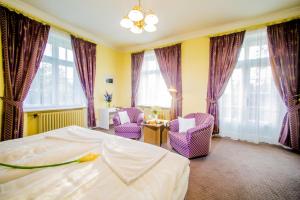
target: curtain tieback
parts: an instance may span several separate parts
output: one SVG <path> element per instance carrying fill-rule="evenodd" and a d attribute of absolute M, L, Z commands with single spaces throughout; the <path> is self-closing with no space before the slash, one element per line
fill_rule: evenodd
<path fill-rule="evenodd" d="M 300 110 L 300 104 L 299 104 L 292 106 L 288 107 L 288 112 L 295 112 L 299 110 Z"/>
<path fill-rule="evenodd" d="M 21 101 L 17 101 L 11 100 L 7 98 L 3 97 L 0 97 L 0 99 L 2 99 L 4 103 L 6 103 L 10 105 L 20 109 L 21 108 L 23 107 L 23 102 Z"/>
<path fill-rule="evenodd" d="M 217 101 L 212 99 L 207 98 L 207 100 L 206 98 L 207 102 L 214 104 L 218 102 Z"/>

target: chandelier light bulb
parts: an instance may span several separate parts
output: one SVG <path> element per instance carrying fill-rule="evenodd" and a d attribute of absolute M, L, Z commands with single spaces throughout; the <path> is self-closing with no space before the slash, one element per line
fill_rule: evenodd
<path fill-rule="evenodd" d="M 131 32 L 137 34 L 141 34 L 143 31 L 143 29 L 138 27 L 139 26 L 134 25 L 130 30 Z"/>
<path fill-rule="evenodd" d="M 133 27 L 134 24 L 133 23 L 128 17 L 124 17 L 120 22 L 120 24 L 123 28 L 130 29 L 132 27 Z"/>
<path fill-rule="evenodd" d="M 142 11 L 141 10 L 140 6 L 135 6 L 129 13 L 128 15 L 129 19 L 135 22 L 140 21 L 144 18 L 144 15 Z"/>
<path fill-rule="evenodd" d="M 127 16 L 123 17 L 120 21 L 120 26 L 124 28 L 129 29 L 132 33 L 136 34 L 140 34 L 145 31 L 148 32 L 155 32 L 157 29 L 156 24 L 157 24 L 159 20 L 152 10 L 145 10 L 141 5 L 141 0 L 138 0 L 138 4 L 135 6 L 129 11 Z"/>
<path fill-rule="evenodd" d="M 155 25 L 151 24 L 148 24 L 144 27 L 145 31 L 150 32 L 155 32 L 157 29 Z"/>
<path fill-rule="evenodd" d="M 151 14 L 146 15 L 145 19 L 145 23 L 148 24 L 154 25 L 158 23 L 158 21 L 159 21 L 157 16 L 155 14 L 151 13 Z"/>

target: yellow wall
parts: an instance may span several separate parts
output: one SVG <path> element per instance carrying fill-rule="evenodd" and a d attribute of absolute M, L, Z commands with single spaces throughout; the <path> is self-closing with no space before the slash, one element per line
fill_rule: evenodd
<path fill-rule="evenodd" d="M 183 98 L 183 115 L 193 112 L 206 112 L 206 95 L 208 78 L 209 64 L 209 38 L 205 37 L 184 41 L 182 44 L 182 76 Z"/>
<path fill-rule="evenodd" d="M 106 107 L 106 104 L 104 100 L 104 96 L 103 96 L 106 90 L 110 93 L 114 94 L 113 95 L 111 106 L 117 105 L 117 90 L 116 83 L 118 82 L 116 79 L 117 75 L 116 77 L 117 70 L 120 64 L 119 59 L 119 57 L 123 54 L 111 48 L 109 48 L 101 45 L 97 45 L 96 67 L 95 91 L 94 95 L 95 105 L 95 109 L 96 119 L 98 123 L 99 117 L 99 109 L 103 107 Z M 115 80 L 113 84 L 109 84 L 105 83 L 105 79 L 109 77 L 111 77 Z"/>
<path fill-rule="evenodd" d="M 116 72 L 116 79 L 115 81 L 117 89 L 117 96 L 116 105 L 123 107 L 127 107 L 131 105 L 131 55 L 132 54 L 123 52 L 119 54 L 117 71 Z"/>
<path fill-rule="evenodd" d="M 209 37 L 202 37 L 200 38 L 193 39 L 182 42 L 182 76 L 183 98 L 183 115 L 187 114 L 191 112 L 206 112 L 206 96 L 208 76 L 209 62 Z M 123 53 L 122 58 L 122 64 L 120 68 L 118 68 L 117 77 L 118 84 L 117 86 L 118 96 L 119 94 L 117 104 L 123 106 L 130 106 L 131 92 L 131 78 L 130 53 Z"/>

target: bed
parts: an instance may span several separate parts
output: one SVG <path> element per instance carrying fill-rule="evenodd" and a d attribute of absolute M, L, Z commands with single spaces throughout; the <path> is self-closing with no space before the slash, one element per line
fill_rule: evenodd
<path fill-rule="evenodd" d="M 107 200 L 120 199 L 132 200 L 136 199 L 179 200 L 184 199 L 188 187 L 189 171 L 189 160 L 179 155 L 159 147 L 128 139 L 112 135 L 75 126 L 71 126 L 37 135 L 15 140 L 7 141 L 0 143 L 0 162 L 22 165 L 40 165 L 68 161 L 86 154 L 87 153 L 99 153 L 100 157 L 94 161 L 82 163 L 75 163 L 59 167 L 29 170 L 0 167 L 0 199 L 103 199 Z"/>

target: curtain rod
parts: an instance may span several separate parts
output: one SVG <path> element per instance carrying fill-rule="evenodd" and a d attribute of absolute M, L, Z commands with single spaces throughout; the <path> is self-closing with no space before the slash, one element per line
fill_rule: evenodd
<path fill-rule="evenodd" d="M 290 21 L 297 19 L 300 19 L 300 15 L 297 15 L 297 16 L 286 18 L 269 22 L 254 25 L 246 26 L 241 28 L 235 29 L 228 31 L 223 32 L 214 34 L 212 34 L 206 35 L 209 37 L 215 37 L 219 36 L 226 35 L 243 31 L 247 31 L 259 29 L 265 27 L 272 25 L 278 24 Z"/>
<path fill-rule="evenodd" d="M 156 47 L 146 48 L 142 50 L 139 50 L 130 52 L 132 55 L 132 53 L 136 53 L 148 51 L 152 51 L 156 49 L 168 47 L 173 46 L 179 44 L 181 44 L 185 41 L 179 41 L 181 42 L 176 42 L 170 43 L 163 45 L 158 46 Z"/>
<path fill-rule="evenodd" d="M 264 23 L 248 26 L 246 26 L 242 28 L 235 29 L 228 31 L 218 33 L 214 34 L 210 34 L 201 36 L 199 37 L 215 37 L 219 36 L 226 35 L 243 31 L 247 31 L 259 29 L 268 26 L 278 24 L 285 22 L 291 21 L 295 19 L 300 19 L 300 15 L 297 15 L 297 16 L 276 20 L 270 22 Z M 151 48 L 146 48 L 142 50 L 139 50 L 131 52 L 129 53 L 135 53 L 144 51 L 148 51 L 153 50 L 157 48 L 160 48 L 174 45 L 180 43 L 182 43 L 187 40 L 182 40 L 184 41 L 170 43 L 162 45 L 157 47 Z"/>

